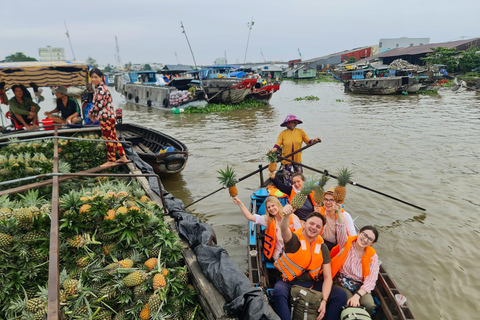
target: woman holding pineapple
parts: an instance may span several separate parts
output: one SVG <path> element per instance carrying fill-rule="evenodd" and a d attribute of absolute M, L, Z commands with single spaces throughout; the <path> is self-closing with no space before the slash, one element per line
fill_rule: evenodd
<path fill-rule="evenodd" d="M 303 122 L 293 114 L 289 114 L 280 126 L 288 128 L 279 134 L 276 144 L 271 151 L 275 152 L 282 147 L 282 156 L 284 157 L 289 154 L 294 152 L 302 147 L 303 142 L 308 145 L 314 142 L 321 141 L 321 139 L 317 138 L 310 140 L 304 130 L 295 127 Z M 288 186 L 292 185 L 292 167 L 294 172 L 303 172 L 303 168 L 301 166 L 293 165 L 289 162 L 283 159 L 284 184 Z M 302 159 L 301 151 L 291 157 L 291 160 L 301 163 Z"/>
<path fill-rule="evenodd" d="M 276 261 L 279 257 L 283 249 L 284 244 L 280 229 L 280 221 L 284 215 L 282 206 L 280 202 L 276 197 L 270 196 L 265 201 L 265 210 L 267 214 L 265 215 L 252 214 L 237 197 L 233 197 L 233 202 L 239 206 L 243 214 L 247 220 L 251 221 L 255 224 L 263 225 L 266 229 L 265 234 L 264 248 L 263 252 L 268 259 L 272 259 Z M 292 232 L 294 232 L 302 227 L 300 220 L 295 214 L 291 214 L 289 218 L 289 227 Z"/>

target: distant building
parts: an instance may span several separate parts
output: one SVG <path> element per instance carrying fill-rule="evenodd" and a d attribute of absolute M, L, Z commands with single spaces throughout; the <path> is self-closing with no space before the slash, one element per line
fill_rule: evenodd
<path fill-rule="evenodd" d="M 358 60 L 365 59 L 378 52 L 378 46 L 364 46 L 366 47 L 355 48 L 351 50 L 347 50 L 312 59 L 307 60 L 303 61 L 310 66 L 316 68 L 317 70 L 321 70 L 330 68 L 334 68 L 336 65 L 348 60 L 350 57 L 354 57 Z"/>
<path fill-rule="evenodd" d="M 379 41 L 379 51 L 382 52 L 397 48 L 402 48 L 416 46 L 420 46 L 429 44 L 429 38 L 412 38 L 403 37 L 399 38 L 381 38 Z"/>
<path fill-rule="evenodd" d="M 54 48 L 50 46 L 45 47 L 47 48 L 39 48 L 39 53 L 40 61 L 53 61 L 66 60 L 65 56 L 65 52 L 64 48 Z"/>
<path fill-rule="evenodd" d="M 226 58 L 216 58 L 214 64 L 217 65 L 227 65 L 228 63 Z"/>

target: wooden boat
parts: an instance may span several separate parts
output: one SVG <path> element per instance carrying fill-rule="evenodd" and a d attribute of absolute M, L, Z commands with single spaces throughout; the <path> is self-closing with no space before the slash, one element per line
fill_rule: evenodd
<path fill-rule="evenodd" d="M 143 160 L 152 166 L 156 174 L 163 176 L 173 175 L 182 171 L 186 165 L 188 158 L 188 150 L 185 144 L 176 139 L 161 132 L 138 125 L 132 124 L 118 124 L 116 127 L 118 139 L 124 139 L 132 143 L 135 150 Z M 22 130 L 0 135 L 0 142 L 4 142 L 13 137 L 23 139 L 53 135 L 53 130 L 32 130 L 24 131 Z M 70 136 L 79 133 L 87 133 L 94 132 L 99 135 L 101 127 L 95 126 L 88 127 L 65 128 L 59 129 L 59 135 L 65 135 Z"/>
<path fill-rule="evenodd" d="M 267 293 L 267 297 L 271 293 L 276 279 L 280 274 L 271 262 L 266 262 L 263 253 L 263 244 L 264 228 L 259 225 L 254 225 L 253 222 L 249 222 L 248 243 L 248 255 L 249 277 L 252 283 L 257 286 L 262 287 Z M 373 293 L 374 299 L 378 307 L 372 318 L 375 320 L 409 320 L 414 319 L 413 315 L 406 302 L 402 307 L 395 301 L 395 294 L 399 294 L 399 290 L 381 264 L 376 287 Z M 265 214 L 264 210 L 259 212 L 261 206 L 268 196 L 268 192 L 264 187 L 254 192 L 251 197 L 250 210 L 254 214 Z"/>
<path fill-rule="evenodd" d="M 266 104 L 269 102 L 274 93 L 280 89 L 280 85 L 267 85 L 260 88 L 253 88 L 250 94 L 247 95 L 246 99 L 250 98 L 256 100 L 256 101 L 260 101 Z"/>
<path fill-rule="evenodd" d="M 420 89 L 421 85 L 418 81 L 411 77 L 384 77 L 380 78 L 376 77 L 378 78 L 346 80 L 345 85 L 345 92 L 349 92 L 359 94 L 385 95 L 400 94 L 404 92 L 412 93 L 416 93 Z"/>
<path fill-rule="evenodd" d="M 202 88 L 206 93 L 208 102 L 214 103 L 231 104 L 237 104 L 243 101 L 251 91 L 252 86 L 254 86 L 257 80 L 255 79 L 222 78 L 215 79 L 214 78 L 210 79 L 202 80 Z"/>

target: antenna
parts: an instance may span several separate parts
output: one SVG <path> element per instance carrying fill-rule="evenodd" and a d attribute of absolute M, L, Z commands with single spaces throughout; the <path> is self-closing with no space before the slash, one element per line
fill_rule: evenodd
<path fill-rule="evenodd" d="M 122 63 L 121 62 L 119 46 L 117 36 L 115 36 L 116 48 L 116 59 L 117 67 L 120 68 L 122 67 Z"/>
<path fill-rule="evenodd" d="M 245 54 L 244 61 L 244 65 L 246 61 L 246 59 L 248 48 L 249 42 L 251 30 L 254 24 L 253 17 L 252 17 L 251 21 L 247 23 L 247 28 L 248 26 L 249 30 L 247 42 Z"/>
<path fill-rule="evenodd" d="M 180 65 L 176 51 L 174 51 L 177 62 L 178 65 Z"/>
<path fill-rule="evenodd" d="M 266 60 L 262 51 L 262 49 L 260 49 L 261 54 L 265 63 L 266 63 Z"/>
<path fill-rule="evenodd" d="M 73 48 L 69 34 L 69 33 L 65 20 L 64 21 L 65 26 L 66 30 L 66 33 L 65 33 L 69 41 L 70 45 L 74 60 L 76 60 Z"/>
<path fill-rule="evenodd" d="M 182 22 L 181 23 L 182 33 L 184 33 L 189 47 L 191 52 L 195 67 L 196 70 L 197 68 L 197 67 L 193 52 L 188 39 L 185 29 Z"/>

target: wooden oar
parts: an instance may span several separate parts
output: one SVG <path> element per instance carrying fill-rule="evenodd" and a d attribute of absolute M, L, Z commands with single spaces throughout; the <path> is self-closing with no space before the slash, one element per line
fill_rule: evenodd
<path fill-rule="evenodd" d="M 384 196 L 402 203 L 413 207 L 423 211 L 426 211 L 426 209 L 407 202 L 392 196 L 384 193 L 380 191 L 375 190 L 355 182 L 349 182 L 349 184 L 365 189 Z M 283 157 L 278 156 L 279 159 L 288 161 L 295 165 L 301 166 L 312 171 L 327 175 L 335 179 L 337 179 L 338 178 L 334 175 L 330 174 L 327 170 L 319 170 L 308 166 Z"/>
<path fill-rule="evenodd" d="M 253 175 L 261 172 L 266 169 L 270 165 L 264 165 L 266 166 L 262 166 L 258 169 L 240 178 L 239 178 L 237 182 L 240 182 Z M 227 187 L 222 187 L 201 198 L 193 202 L 186 206 L 184 207 L 186 208 L 220 191 L 226 188 Z M 286 156 L 286 157 L 290 157 L 322 141 L 315 141 L 310 144 L 303 147 L 294 152 L 287 155 Z M 281 160 L 277 160 L 278 163 Z M 282 157 L 278 157 L 279 159 Z M 290 161 L 292 160 L 287 160 Z"/>

